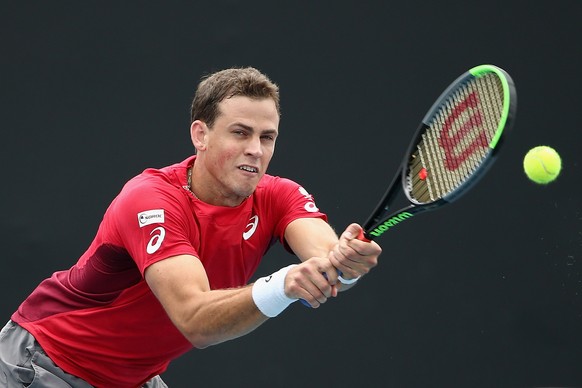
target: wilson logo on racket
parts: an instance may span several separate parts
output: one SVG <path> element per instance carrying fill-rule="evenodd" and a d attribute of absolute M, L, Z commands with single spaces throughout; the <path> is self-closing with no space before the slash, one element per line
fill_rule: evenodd
<path fill-rule="evenodd" d="M 373 230 L 368 233 L 376 238 L 392 227 L 405 220 L 409 218 L 413 217 L 413 214 L 409 212 L 401 212 L 395 216 L 390 218 L 378 226 Z"/>
<path fill-rule="evenodd" d="M 480 148 L 487 148 L 489 144 L 486 130 L 482 127 L 483 121 L 483 117 L 479 109 L 479 99 L 475 91 L 468 95 L 456 106 L 445 120 L 438 142 L 445 152 L 444 166 L 451 171 L 455 171 L 473 154 Z M 465 119 L 465 122 L 458 123 L 460 119 Z"/>

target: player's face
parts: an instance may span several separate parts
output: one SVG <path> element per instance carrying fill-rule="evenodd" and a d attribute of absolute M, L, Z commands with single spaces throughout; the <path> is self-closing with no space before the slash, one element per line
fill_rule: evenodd
<path fill-rule="evenodd" d="M 270 99 L 253 99 L 246 97 L 236 96 L 225 100 L 220 103 L 220 113 L 212 127 L 206 133 L 206 148 L 203 152 L 206 169 L 210 176 L 210 182 L 213 189 L 212 198 L 206 198 L 209 202 L 226 206 L 236 206 L 255 191 L 258 183 L 266 171 L 274 152 L 276 139 L 278 134 L 279 116 L 274 101 Z"/>

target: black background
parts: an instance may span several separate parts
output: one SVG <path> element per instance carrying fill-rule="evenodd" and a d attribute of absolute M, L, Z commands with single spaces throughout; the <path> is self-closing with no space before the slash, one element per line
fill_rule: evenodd
<path fill-rule="evenodd" d="M 582 386 L 582 197 L 580 144 L 582 3 L 578 0 L 465 2 L 311 1 L 274 2 L 236 0 L 205 2 L 64 2 L 4 2 L 0 9 L 0 87 L 2 187 L 0 192 L 1 292 L 0 311 L 6 320 L 28 293 L 53 271 L 69 267 L 90 243 L 104 210 L 126 180 L 148 167 L 159 167 L 185 159 L 193 150 L 188 135 L 190 101 L 201 75 L 231 66 L 255 66 L 270 76 L 281 88 L 283 113 L 277 150 L 269 173 L 290 177 L 306 186 L 339 232 L 352 221 L 363 222 L 384 190 L 416 126 L 439 93 L 461 73 L 478 64 L 493 63 L 510 72 L 517 86 L 519 100 L 516 124 L 496 164 L 476 188 L 448 209 L 419 216 L 377 239 L 384 249 L 379 266 L 353 289 L 315 311 L 296 304 L 248 336 L 204 350 L 193 351 L 172 364 L 163 377 L 172 387 L 275 386 Z M 555 183 L 541 187 L 528 181 L 522 171 L 522 158 L 528 149 L 541 143 L 555 147 L 563 157 L 563 172 Z M 267 256 L 258 274 L 265 275 L 294 259 L 278 247 Z"/>

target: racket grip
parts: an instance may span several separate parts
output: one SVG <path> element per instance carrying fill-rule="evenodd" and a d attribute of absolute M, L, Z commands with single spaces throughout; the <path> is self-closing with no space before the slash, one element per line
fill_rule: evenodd
<path fill-rule="evenodd" d="M 366 237 L 364 234 L 363 230 L 360 230 L 359 235 L 358 234 L 357 239 L 365 242 L 371 242 L 371 240 L 367 238 Z"/>

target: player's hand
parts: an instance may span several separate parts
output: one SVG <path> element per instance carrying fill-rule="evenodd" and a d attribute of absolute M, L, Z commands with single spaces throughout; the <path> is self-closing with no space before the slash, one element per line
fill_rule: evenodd
<path fill-rule="evenodd" d="M 347 227 L 340 237 L 338 243 L 329 254 L 329 260 L 334 267 L 341 272 L 342 278 L 349 280 L 367 274 L 378 262 L 378 258 L 382 251 L 381 247 L 374 241 L 367 242 L 359 240 L 357 237 L 363 229 L 360 225 L 353 223 Z"/>
<path fill-rule="evenodd" d="M 316 308 L 327 301 L 331 297 L 336 297 L 338 293 L 338 273 L 328 258 L 313 257 L 289 270 L 285 279 L 285 293 L 288 297 L 301 299 L 307 302 L 311 307 Z"/>

